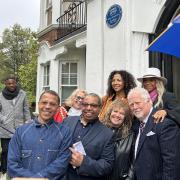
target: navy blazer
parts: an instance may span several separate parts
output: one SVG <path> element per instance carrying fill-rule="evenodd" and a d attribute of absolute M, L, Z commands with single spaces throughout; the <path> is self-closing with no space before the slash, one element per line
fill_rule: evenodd
<path fill-rule="evenodd" d="M 179 148 L 180 140 L 179 142 L 180 134 L 179 136 L 180 132 L 175 122 L 166 118 L 163 122 L 155 124 L 153 119 L 152 114 L 154 114 L 154 110 L 149 117 L 143 132 L 139 140 L 139 144 L 137 150 L 135 162 L 134 167 L 134 169 L 136 180 L 178 180 L 180 179 L 178 169 L 180 170 L 180 163 L 178 163 L 179 159 L 180 150 Z"/>
<path fill-rule="evenodd" d="M 167 114 L 167 118 L 169 118 L 175 121 L 179 126 L 180 128 L 180 106 L 174 94 L 170 92 L 165 92 L 162 97 L 163 102 L 163 106 L 162 109 L 166 110 Z"/>
<path fill-rule="evenodd" d="M 114 158 L 114 145 L 112 140 L 113 134 L 111 130 L 106 127 L 97 119 L 90 130 L 88 132 L 82 139 L 82 143 L 84 147 L 86 154 L 82 163 L 80 167 L 75 169 L 76 170 L 72 171 L 71 165 L 69 166 L 66 177 L 67 180 L 103 180 L 105 176 L 111 172 L 113 166 Z M 69 126 L 72 133 L 73 133 L 76 127 L 77 123 L 80 119 L 80 116 L 70 116 L 64 120 L 64 123 Z"/>

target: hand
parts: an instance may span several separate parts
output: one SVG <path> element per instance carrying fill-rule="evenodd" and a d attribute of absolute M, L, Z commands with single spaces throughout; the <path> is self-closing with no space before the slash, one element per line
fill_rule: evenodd
<path fill-rule="evenodd" d="M 167 113 L 165 110 L 159 110 L 153 115 L 154 119 L 155 124 L 156 123 L 163 122 L 164 118 L 166 117 Z"/>
<path fill-rule="evenodd" d="M 72 154 L 71 157 L 70 164 L 75 167 L 80 167 L 83 161 L 84 157 L 84 155 L 83 155 L 77 151 L 70 147 L 70 150 Z"/>

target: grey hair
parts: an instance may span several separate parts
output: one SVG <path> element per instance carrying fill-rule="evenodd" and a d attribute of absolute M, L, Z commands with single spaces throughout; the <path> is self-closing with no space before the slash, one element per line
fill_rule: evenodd
<path fill-rule="evenodd" d="M 141 87 L 136 87 L 132 89 L 131 89 L 129 93 L 128 94 L 127 98 L 129 101 L 130 96 L 135 93 L 137 93 L 141 95 L 141 96 L 145 101 L 146 102 L 150 101 L 152 105 L 152 101 L 149 94 L 147 90 Z"/>
<path fill-rule="evenodd" d="M 89 93 L 84 97 L 88 97 L 88 96 L 97 98 L 98 100 L 98 105 L 101 106 L 102 106 L 102 101 L 99 95 L 95 93 Z"/>

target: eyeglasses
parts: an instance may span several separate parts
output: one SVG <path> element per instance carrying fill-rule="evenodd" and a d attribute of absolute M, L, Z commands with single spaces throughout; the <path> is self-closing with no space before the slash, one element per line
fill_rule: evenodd
<path fill-rule="evenodd" d="M 91 106 L 89 107 L 95 108 L 99 107 L 99 104 L 95 104 L 83 103 L 82 105 L 85 107 Z"/>
<path fill-rule="evenodd" d="M 79 101 L 84 99 L 84 97 L 78 96 L 76 96 L 76 99 Z"/>

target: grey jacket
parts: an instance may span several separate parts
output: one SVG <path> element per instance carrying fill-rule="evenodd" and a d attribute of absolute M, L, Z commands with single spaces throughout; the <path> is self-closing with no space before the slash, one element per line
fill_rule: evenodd
<path fill-rule="evenodd" d="M 0 138 L 11 138 L 17 127 L 18 127 L 23 124 L 26 120 L 30 120 L 31 118 L 28 103 L 25 91 L 21 90 L 20 89 L 18 96 L 12 100 L 8 100 L 4 98 L 4 97 L 1 92 L 0 95 Z M 7 129 L 9 130 L 6 130 Z"/>

